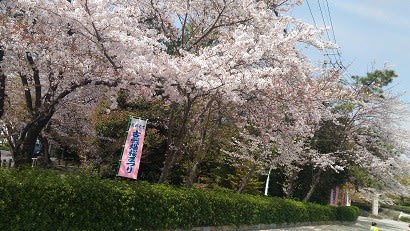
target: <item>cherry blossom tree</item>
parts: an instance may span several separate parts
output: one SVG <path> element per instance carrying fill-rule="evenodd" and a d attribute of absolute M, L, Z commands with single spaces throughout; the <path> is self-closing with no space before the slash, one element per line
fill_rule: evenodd
<path fill-rule="evenodd" d="M 8 136 L 17 165 L 23 162 L 29 161 L 35 143 L 39 135 L 54 114 L 57 106 L 65 97 L 83 86 L 90 84 L 115 84 L 104 78 L 106 75 L 115 77 L 117 66 L 112 62 L 103 48 L 97 46 L 79 32 L 74 34 L 72 24 L 56 12 L 61 7 L 70 7 L 69 3 L 65 2 L 53 3 L 20 1 L 12 2 L 0 2 L 2 11 L 7 13 L 1 16 L 5 36 L 1 43 L 3 56 L 2 63 L 3 72 L 7 82 L 13 83 L 14 87 L 5 90 L 9 99 L 8 111 L 3 119 L 4 125 L 4 131 Z M 25 111 L 18 122 L 13 116 L 13 112 L 24 105 Z M 22 103 L 15 99 L 22 96 Z M 98 37 L 98 33 L 94 30 L 94 36 Z"/>
<path fill-rule="evenodd" d="M 58 12 L 76 20 L 69 25 L 80 25 L 77 29 L 88 28 L 83 34 L 87 35 L 91 31 L 96 37 L 96 44 L 100 45 L 103 55 L 112 65 L 126 71 L 125 79 L 140 86 L 148 86 L 148 90 L 168 101 L 175 110 L 182 106 L 183 112 L 179 126 L 173 126 L 172 110 L 168 127 L 175 129 L 176 136 L 168 138 L 168 150 L 160 181 L 166 181 L 171 168 L 176 164 L 182 155 L 188 134 L 194 128 L 188 126 L 190 120 L 194 118 L 193 107 L 208 95 L 218 95 L 236 103 L 239 108 L 256 96 L 261 101 L 270 97 L 271 101 L 258 108 L 254 107 L 255 113 L 247 113 L 251 116 L 245 119 L 257 121 L 258 125 L 276 131 L 281 130 L 271 124 L 286 124 L 279 120 L 285 117 L 300 118 L 294 127 L 287 123 L 283 129 L 294 128 L 294 138 L 298 134 L 311 132 L 306 125 L 305 117 L 313 117 L 314 113 L 304 115 L 300 112 L 312 111 L 316 105 L 320 106 L 321 100 L 317 96 L 315 104 L 304 102 L 321 90 L 315 87 L 330 89 L 338 80 L 333 75 L 316 81 L 311 72 L 313 68 L 296 49 L 296 43 L 303 42 L 322 48 L 329 45 L 321 42 L 314 36 L 320 32 L 313 27 L 289 17 L 279 17 L 278 12 L 289 9 L 296 2 L 288 1 L 215 1 L 211 2 L 195 1 L 174 1 L 165 3 L 158 1 L 141 1 L 136 5 L 119 1 L 112 5 L 109 12 L 106 2 L 95 7 L 92 1 L 78 2 L 70 5 L 84 10 Z M 106 20 L 107 15 L 123 22 L 122 27 L 110 26 L 114 22 Z M 277 110 L 272 110 L 266 116 L 267 106 L 273 106 Z M 94 21 L 89 26 L 84 24 L 91 16 Z M 125 29 L 129 22 L 133 22 L 133 28 Z M 304 110 L 302 105 L 308 105 L 312 110 Z M 271 117 L 277 120 L 261 121 Z M 332 92 L 326 91 L 323 96 Z M 118 60 L 122 64 L 114 64 Z M 115 51 L 123 52 L 118 55 Z"/>
<path fill-rule="evenodd" d="M 372 175 L 377 175 L 379 179 L 389 179 L 387 185 L 394 181 L 393 177 L 385 177 L 395 171 L 392 164 L 398 156 L 406 150 L 405 140 L 406 134 L 399 124 L 403 117 L 407 115 L 406 105 L 400 101 L 399 96 L 390 94 L 389 89 L 384 88 L 397 76 L 392 70 L 385 69 L 372 72 L 363 77 L 353 77 L 354 83 L 345 87 L 351 89 L 344 99 L 333 105 L 334 113 L 341 115 L 336 120 L 324 121 L 315 135 L 312 139 L 313 148 L 318 151 L 321 162 L 316 162 L 310 163 L 313 167 L 312 183 L 304 199 L 308 200 L 315 189 L 315 186 L 321 181 L 319 176 L 329 170 L 334 171 L 338 174 L 345 177 L 344 181 L 348 181 L 350 169 L 359 167 L 365 169 Z M 326 162 L 331 163 L 327 165 Z"/>
<path fill-rule="evenodd" d="M 184 121 L 188 121 L 192 107 L 196 102 L 206 95 L 218 93 L 239 105 L 243 104 L 253 93 L 262 98 L 271 91 L 281 92 L 272 96 L 272 106 L 286 108 L 280 104 L 287 100 L 275 98 L 280 94 L 286 95 L 289 88 L 296 88 L 292 83 L 297 83 L 301 87 L 308 81 L 316 82 L 311 76 L 312 67 L 304 60 L 295 47 L 297 42 L 303 41 L 319 47 L 323 47 L 331 44 L 324 44 L 315 39 L 315 34 L 321 32 L 308 25 L 289 17 L 278 17 L 271 8 L 274 2 L 250 1 L 235 1 L 206 3 L 193 1 L 186 1 L 177 6 L 170 2 L 168 5 L 154 4 L 149 5 L 145 8 L 151 7 L 155 15 L 153 20 L 159 29 L 166 37 L 165 43 L 167 50 L 166 62 L 168 66 L 164 71 L 155 73 L 158 78 L 159 87 L 163 90 L 163 95 L 171 102 L 184 104 Z M 176 141 L 169 140 L 169 150 L 160 181 L 166 181 L 169 170 L 177 161 L 179 156 L 183 153 L 181 149 L 188 131 L 183 122 L 178 133 L 181 134 Z M 277 112 L 273 110 L 267 115 L 258 115 L 254 112 L 255 120 L 273 116 Z M 301 109 L 294 106 L 294 117 L 298 118 L 297 112 Z M 266 112 L 265 107 L 257 110 Z M 274 10 L 283 9 L 278 6 Z M 285 28 L 291 28 L 285 33 Z M 298 94 L 303 94 L 302 88 Z M 158 64 L 165 63 L 158 60 Z M 303 100 L 298 100 L 301 105 Z"/>
<path fill-rule="evenodd" d="M 363 79 L 364 84 L 356 84 L 352 88 L 335 83 L 330 88 L 334 92 L 316 101 L 324 104 L 313 107 L 311 111 L 305 106 L 310 104 L 308 100 L 298 106 L 297 102 L 301 98 L 289 99 L 283 102 L 292 102 L 291 105 L 297 105 L 295 109 L 318 114 L 317 120 L 312 120 L 312 116 L 294 118 L 282 105 L 282 111 L 278 111 L 274 114 L 285 116 L 274 123 L 268 122 L 263 125 L 275 124 L 279 130 L 282 123 L 282 130 L 268 133 L 278 149 L 278 155 L 269 161 L 265 161 L 274 167 L 280 167 L 285 171 L 288 180 L 284 185 L 284 192 L 290 195 L 295 187 L 294 182 L 297 178 L 300 171 L 309 166 L 313 167 L 311 182 L 304 200 L 308 201 L 321 181 L 322 175 L 328 171 L 338 173 L 358 165 L 364 167 L 373 174 L 386 175 L 389 171 L 391 161 L 402 151 L 405 134 L 397 125 L 401 117 L 406 115 L 404 105 L 397 97 L 393 97 L 386 92 L 384 94 L 381 87 L 386 86 L 394 76 L 394 72 L 386 71 L 370 72 L 368 77 Z M 334 139 L 335 134 L 340 134 L 335 144 L 321 148 L 316 145 L 312 145 L 311 141 L 324 143 L 328 142 L 329 136 L 312 136 L 325 132 L 319 130 L 332 125 L 334 130 L 330 136 Z M 258 110 L 248 107 L 249 113 L 247 119 L 254 118 L 255 124 L 261 123 L 264 117 L 255 115 Z M 244 149 L 239 152 L 246 157 L 250 157 Z M 254 99 L 252 106 L 261 107 Z M 275 105 L 269 105 L 269 110 L 275 109 Z M 267 131 L 269 126 L 259 126 Z M 267 104 L 268 100 L 264 97 L 263 104 Z M 316 99 L 320 93 L 309 98 Z M 305 125 L 299 128 L 297 122 Z M 274 120 L 269 116 L 267 120 Z M 275 103 L 282 102 L 276 99 Z M 250 147 L 248 144 L 243 147 Z M 328 121 L 323 123 L 318 121 Z M 328 81 L 327 84 L 333 83 Z"/>
<path fill-rule="evenodd" d="M 357 151 L 355 157 L 358 165 L 366 169 L 369 173 L 377 175 L 384 174 L 390 170 L 394 171 L 390 164 L 398 158 L 400 154 L 408 152 L 409 146 L 407 141 L 408 133 L 402 126 L 401 121 L 408 116 L 408 112 L 407 105 L 401 100 L 399 95 L 392 93 L 392 89 L 386 87 L 397 76 L 393 70 L 389 69 L 382 69 L 369 72 L 366 76 L 360 77 L 354 77 L 357 96 L 351 102 L 353 106 L 349 113 L 351 120 L 348 126 L 352 141 L 357 145 Z"/>

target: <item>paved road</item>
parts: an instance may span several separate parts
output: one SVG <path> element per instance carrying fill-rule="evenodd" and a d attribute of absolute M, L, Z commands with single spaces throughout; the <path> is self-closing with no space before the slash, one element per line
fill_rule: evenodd
<path fill-rule="evenodd" d="M 272 231 L 329 231 L 367 231 L 370 229 L 370 225 L 373 221 L 377 223 L 380 231 L 409 231 L 408 223 L 397 221 L 382 219 L 375 219 L 364 217 L 359 217 L 357 222 L 353 225 L 326 225 L 314 226 L 294 227 L 288 228 L 272 229 Z M 263 231 L 268 231 L 267 229 Z"/>

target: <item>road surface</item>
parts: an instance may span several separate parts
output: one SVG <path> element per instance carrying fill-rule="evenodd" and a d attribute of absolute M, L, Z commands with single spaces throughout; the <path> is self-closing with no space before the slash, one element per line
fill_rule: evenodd
<path fill-rule="evenodd" d="M 331 231 L 367 231 L 370 229 L 370 225 L 373 221 L 377 223 L 380 231 L 409 231 L 409 224 L 404 222 L 384 219 L 376 219 L 365 217 L 359 217 L 356 223 L 351 225 L 329 225 L 311 226 L 295 227 L 275 229 L 270 229 L 273 231 Z M 267 229 L 262 231 L 268 231 Z"/>

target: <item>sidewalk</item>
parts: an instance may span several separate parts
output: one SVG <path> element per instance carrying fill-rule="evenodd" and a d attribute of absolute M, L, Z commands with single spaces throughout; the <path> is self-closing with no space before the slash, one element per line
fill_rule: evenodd
<path fill-rule="evenodd" d="M 365 217 L 359 217 L 356 223 L 349 225 L 330 225 L 308 226 L 294 227 L 274 229 L 264 230 L 260 230 L 263 231 L 303 231 L 309 230 L 314 231 L 364 231 L 369 230 L 371 222 L 375 221 L 378 225 L 380 231 L 408 231 L 408 224 L 404 222 L 384 219 L 376 219 Z"/>

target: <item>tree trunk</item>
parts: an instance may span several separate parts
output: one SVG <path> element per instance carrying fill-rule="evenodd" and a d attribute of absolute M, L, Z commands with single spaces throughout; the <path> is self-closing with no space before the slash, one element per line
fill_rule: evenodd
<path fill-rule="evenodd" d="M 171 169 L 174 165 L 176 161 L 176 156 L 175 151 L 170 151 L 167 156 L 164 163 L 159 180 L 160 183 L 166 183 L 170 174 Z"/>
<path fill-rule="evenodd" d="M 173 128 L 168 126 L 169 131 L 168 135 L 168 139 L 170 142 L 168 145 L 166 153 L 166 158 L 161 173 L 159 180 L 160 183 L 164 183 L 168 181 L 168 178 L 170 174 L 171 169 L 172 169 L 179 158 L 179 154 L 186 135 L 187 125 L 190 111 L 192 106 L 195 99 L 191 99 L 188 94 L 186 103 L 184 109 L 182 120 L 177 134 L 175 138 L 172 138 L 172 132 Z M 172 126 L 176 108 L 176 105 L 173 105 L 171 116 L 169 123 Z"/>
<path fill-rule="evenodd" d="M 194 183 L 195 179 L 197 176 L 198 165 L 201 163 L 203 158 L 198 155 L 196 155 L 192 166 L 189 171 L 189 172 L 186 183 L 187 186 L 192 186 Z"/>
<path fill-rule="evenodd" d="M 194 181 L 196 177 L 197 171 L 198 166 L 199 162 L 195 161 L 189 171 L 188 177 L 186 183 L 186 185 L 190 187 L 191 186 L 194 184 Z"/>
<path fill-rule="evenodd" d="M 299 172 L 300 171 L 290 170 L 290 174 L 288 176 L 287 174 L 286 183 L 283 187 L 283 192 L 285 193 L 286 197 L 291 198 L 293 195 L 293 186 L 295 183 L 296 178 L 297 180 L 297 176 Z"/>
<path fill-rule="evenodd" d="M 36 120 L 29 124 L 23 129 L 24 131 L 18 141 L 13 153 L 14 158 L 16 167 L 20 166 L 23 164 L 30 164 L 32 160 L 32 155 L 34 150 L 35 144 L 42 130 L 47 124 L 51 118 L 54 113 L 54 110 L 51 110 L 46 113 L 37 116 L 38 120 Z"/>
<path fill-rule="evenodd" d="M 29 164 L 33 161 L 31 160 L 35 145 L 39 132 L 30 129 L 25 137 L 22 137 L 20 141 L 21 145 L 21 147 L 17 149 L 16 148 L 16 153 L 14 153 L 15 166 L 18 167 L 24 164 Z"/>
<path fill-rule="evenodd" d="M 312 183 L 311 183 L 309 191 L 308 191 L 303 200 L 303 202 L 305 202 L 309 201 L 309 200 L 313 194 L 316 188 L 320 181 L 321 177 L 322 170 L 318 170 L 313 176 Z"/>
<path fill-rule="evenodd" d="M 40 134 L 38 138 L 41 144 L 41 150 L 42 154 L 40 159 L 39 160 L 40 164 L 43 166 L 49 166 L 51 164 L 50 157 L 49 148 L 50 148 L 49 144 L 48 139 L 43 136 Z"/>
<path fill-rule="evenodd" d="M 252 166 L 244 177 L 242 178 L 240 186 L 238 188 L 237 192 L 242 192 L 243 190 L 248 184 L 250 180 L 252 175 L 254 172 L 256 168 L 257 164 L 256 163 L 252 165 Z"/>
<path fill-rule="evenodd" d="M 2 66 L 2 63 L 4 55 L 4 51 L 2 46 L 0 46 L 0 119 L 4 113 L 4 105 L 6 94 L 5 95 L 6 81 L 6 76 L 4 73 L 1 64 Z"/>
<path fill-rule="evenodd" d="M 168 123 L 168 127 L 167 142 L 168 142 L 165 153 L 166 157 L 165 159 L 163 168 L 161 169 L 161 173 L 159 178 L 159 182 L 162 183 L 166 182 L 166 181 L 168 177 L 169 173 L 172 163 L 171 164 L 173 157 L 170 155 L 173 155 L 173 152 L 171 150 L 171 145 L 169 145 L 173 142 L 172 139 L 172 134 L 174 130 L 174 125 L 175 115 L 177 108 L 177 106 L 174 102 L 171 106 L 171 110 L 170 117 Z"/>
<path fill-rule="evenodd" d="M 212 105 L 214 101 L 213 97 L 207 104 L 205 109 L 205 113 L 208 109 L 207 113 L 206 120 L 205 122 L 203 118 L 200 123 L 205 123 L 202 127 L 201 132 L 200 143 L 197 150 L 194 154 L 195 156 L 192 167 L 190 168 L 187 180 L 186 182 L 187 186 L 192 186 L 198 173 L 198 165 L 202 162 L 205 157 L 206 153 L 206 149 L 208 149 L 210 144 L 206 147 L 205 148 L 205 143 L 207 136 L 209 126 L 211 117 L 212 109 Z"/>

